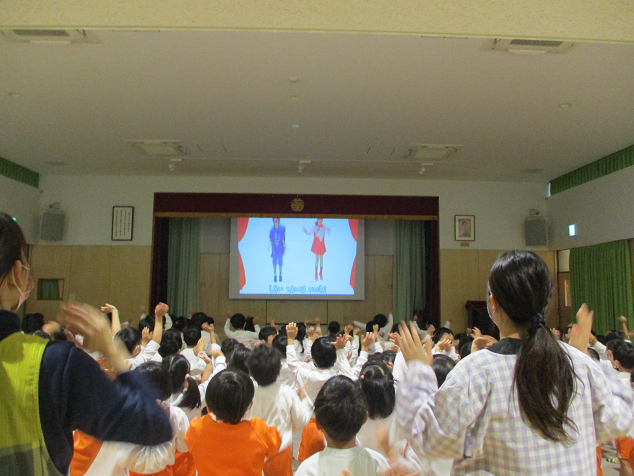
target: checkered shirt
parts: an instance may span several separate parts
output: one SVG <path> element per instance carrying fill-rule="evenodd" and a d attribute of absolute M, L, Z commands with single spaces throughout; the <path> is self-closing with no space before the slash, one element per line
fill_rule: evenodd
<path fill-rule="evenodd" d="M 523 421 L 517 397 L 512 387 L 516 355 L 504 355 L 485 350 L 479 351 L 462 360 L 449 374 L 444 384 L 438 390 L 435 374 L 431 368 L 419 361 L 410 362 L 403 381 L 398 386 L 396 410 L 399 429 L 414 451 L 420 456 L 455 459 L 451 475 L 494 476 L 593 476 L 597 474 L 596 449 L 598 442 L 606 442 L 627 433 L 634 422 L 633 408 L 634 394 L 630 388 L 584 354 L 570 346 L 562 344 L 572 360 L 577 377 L 576 391 L 567 414 L 577 426 L 577 431 L 569 428 L 567 432 L 573 439 L 571 444 L 556 443 L 543 438 Z"/>

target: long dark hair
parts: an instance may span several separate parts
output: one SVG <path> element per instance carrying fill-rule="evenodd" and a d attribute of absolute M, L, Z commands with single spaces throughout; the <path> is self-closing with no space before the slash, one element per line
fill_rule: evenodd
<path fill-rule="evenodd" d="M 567 414 L 575 389 L 576 375 L 569 357 L 546 326 L 544 314 L 552 293 L 552 284 L 549 270 L 545 262 L 533 252 L 516 250 L 501 254 L 492 267 L 488 282 L 490 292 L 501 308 L 516 325 L 527 329 L 523 332 L 514 373 L 514 385 L 517 389 L 520 410 L 530 425 L 547 439 L 556 442 L 566 442 L 570 439 L 565 427 L 577 428 Z"/>
<path fill-rule="evenodd" d="M 193 410 L 201 406 L 201 401 L 200 392 L 194 379 L 189 375 L 190 367 L 189 361 L 183 356 L 179 354 L 173 354 L 165 358 L 162 363 L 169 373 L 173 393 L 179 391 L 184 385 L 187 379 L 188 387 L 184 394 L 182 399 L 177 406 L 182 408 L 186 408 Z"/>

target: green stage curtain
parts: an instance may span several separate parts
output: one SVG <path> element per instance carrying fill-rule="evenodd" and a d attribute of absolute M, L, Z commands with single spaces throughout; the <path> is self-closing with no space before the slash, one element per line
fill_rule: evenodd
<path fill-rule="evenodd" d="M 424 309 L 426 302 L 427 281 L 426 277 L 425 232 L 424 221 L 403 220 L 396 222 L 395 230 L 393 276 L 393 310 L 395 322 L 408 321 L 413 317 L 414 309 Z"/>
<path fill-rule="evenodd" d="M 199 270 L 200 248 L 200 220 L 189 218 L 169 218 L 169 225 L 168 267 L 167 286 L 167 303 L 170 308 L 169 314 L 176 316 L 188 316 L 191 309 L 197 309 L 199 305 Z"/>
<path fill-rule="evenodd" d="M 618 317 L 622 315 L 628 317 L 628 328 L 631 329 L 633 308 L 631 267 L 630 262 L 630 253 L 627 239 L 591 246 L 571 249 L 570 256 L 570 281 L 573 311 L 573 315 L 584 302 L 595 312 L 593 329 L 599 334 L 605 334 L 608 330 L 620 328 Z"/>

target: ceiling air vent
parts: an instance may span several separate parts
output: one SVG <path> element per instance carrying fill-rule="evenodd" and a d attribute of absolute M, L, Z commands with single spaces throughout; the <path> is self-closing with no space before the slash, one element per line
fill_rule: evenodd
<path fill-rule="evenodd" d="M 126 140 L 125 142 L 143 154 L 143 155 L 157 157 L 171 157 L 185 155 L 186 151 L 180 141 L 176 140 Z"/>
<path fill-rule="evenodd" d="M 3 30 L 0 32 L 6 41 L 14 43 L 51 44 L 91 43 L 98 43 L 98 40 L 94 32 L 83 30 L 71 29 L 67 30 L 51 29 L 17 29 L 13 30 Z"/>
<path fill-rule="evenodd" d="M 503 51 L 507 51 L 511 53 L 532 55 L 550 53 L 566 53 L 573 47 L 574 43 L 568 41 L 550 40 L 528 39 L 495 39 L 493 42 L 493 50 Z"/>
<path fill-rule="evenodd" d="M 455 153 L 464 147 L 461 145 L 449 144 L 451 145 L 443 144 L 410 144 L 410 146 L 407 150 L 403 158 L 419 161 L 423 160 L 427 161 L 442 162 L 448 159 Z"/>

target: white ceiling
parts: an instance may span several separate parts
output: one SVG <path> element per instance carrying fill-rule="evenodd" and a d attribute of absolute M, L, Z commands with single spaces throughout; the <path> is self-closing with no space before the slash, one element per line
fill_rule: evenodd
<path fill-rule="evenodd" d="M 634 143 L 634 45 L 578 43 L 569 53 L 527 56 L 487 50 L 490 40 L 435 38 L 407 35 L 226 31 L 102 31 L 96 31 L 99 44 L 53 46 L 0 42 L 0 156 L 43 174 L 169 175 L 167 158 L 146 158 L 124 141 L 132 139 L 181 140 L 187 152 L 172 174 L 201 175 L 298 176 L 298 159 L 310 159 L 302 175 L 310 177 L 418 178 L 421 161 L 401 158 L 411 143 L 458 144 L 465 146 L 446 163 L 427 167 L 424 179 L 488 180 L 544 182 Z"/>

